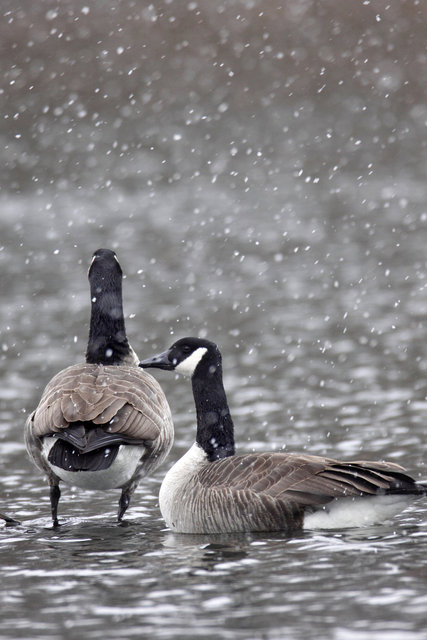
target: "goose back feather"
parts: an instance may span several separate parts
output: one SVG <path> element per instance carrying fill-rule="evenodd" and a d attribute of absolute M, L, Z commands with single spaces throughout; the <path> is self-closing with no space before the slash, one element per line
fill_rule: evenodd
<path fill-rule="evenodd" d="M 125 365 L 119 367 L 82 363 L 66 368 L 55 375 L 45 388 L 38 406 L 30 418 L 33 424 L 32 433 L 35 437 L 42 437 L 53 432 L 59 432 L 75 422 L 91 422 L 108 426 L 108 433 L 118 433 L 141 440 L 154 440 L 161 435 L 164 418 L 168 411 L 168 403 L 158 382 L 139 368 Z"/>

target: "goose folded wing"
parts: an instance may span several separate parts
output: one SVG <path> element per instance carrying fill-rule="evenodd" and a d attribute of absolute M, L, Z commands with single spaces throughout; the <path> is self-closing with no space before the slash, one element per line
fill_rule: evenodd
<path fill-rule="evenodd" d="M 199 479 L 202 485 L 218 488 L 223 487 L 233 492 L 255 495 L 269 501 L 289 501 L 302 506 L 313 506 L 325 504 L 336 498 L 406 491 L 411 492 L 416 486 L 413 480 L 404 473 L 404 468 L 392 463 L 373 463 L 362 461 L 343 463 L 332 459 L 320 457 L 279 453 L 237 455 L 212 463 L 206 470 L 201 472 Z"/>
<path fill-rule="evenodd" d="M 149 373 L 135 367 L 119 366 L 109 366 L 105 367 L 85 363 L 70 367 L 58 373 L 47 386 L 38 407 L 29 419 L 34 437 L 40 437 L 64 430 L 72 423 L 91 423 L 104 426 L 109 433 L 122 434 L 125 441 L 154 441 L 159 436 L 165 419 L 170 419 L 170 410 L 158 383 Z"/>

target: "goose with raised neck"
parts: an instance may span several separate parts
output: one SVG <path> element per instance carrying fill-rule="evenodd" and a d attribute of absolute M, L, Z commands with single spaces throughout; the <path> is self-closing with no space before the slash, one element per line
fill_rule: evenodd
<path fill-rule="evenodd" d="M 231 418 L 222 379 L 222 361 L 220 351 L 215 343 L 200 338 L 183 338 L 172 345 L 167 351 L 142 361 L 139 365 L 144 368 L 152 367 L 181 373 L 191 378 L 197 417 L 196 441 L 186 454 L 175 463 L 165 476 L 159 493 L 159 506 L 167 525 L 175 532 L 199 534 L 266 531 L 283 531 L 290 532 L 300 529 L 340 529 L 382 523 L 403 509 L 414 498 L 426 495 L 427 487 L 414 481 L 401 466 L 391 462 L 369 461 L 341 461 L 325 457 L 277 452 L 234 454 L 233 422 Z"/>
<path fill-rule="evenodd" d="M 138 367 L 138 358 L 127 340 L 122 301 L 122 270 L 114 251 L 100 248 L 93 255 L 88 274 L 91 294 L 91 312 L 89 336 L 85 362 L 68 367 L 55 375 L 45 388 L 38 406 L 28 417 L 25 428 L 26 445 L 30 457 L 36 466 L 46 474 L 50 487 L 51 514 L 54 526 L 58 526 L 58 505 L 60 497 L 60 482 L 86 489 L 121 489 L 117 520 L 122 520 L 140 479 L 152 472 L 163 462 L 173 443 L 173 425 L 168 403 L 158 381 Z"/>

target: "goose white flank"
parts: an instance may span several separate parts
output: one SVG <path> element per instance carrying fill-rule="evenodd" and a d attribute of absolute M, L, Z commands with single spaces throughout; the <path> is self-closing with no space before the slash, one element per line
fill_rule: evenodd
<path fill-rule="evenodd" d="M 222 378 L 222 357 L 217 345 L 207 340 L 195 338 L 184 338 L 174 343 L 166 352 L 140 362 L 141 367 L 155 367 L 180 373 L 191 378 L 197 417 L 196 441 L 183 457 L 175 463 L 166 475 L 161 487 L 159 501 L 161 512 L 168 526 L 175 532 L 201 534 L 234 532 L 291 531 L 301 529 L 337 529 L 382 523 L 406 507 L 414 498 L 426 495 L 427 487 L 414 481 L 401 466 L 388 462 L 352 461 L 346 462 L 324 457 L 279 452 L 235 454 L 233 426 Z"/>
<path fill-rule="evenodd" d="M 173 441 L 173 424 L 168 403 L 158 382 L 137 366 L 139 361 L 126 336 L 122 302 L 122 270 L 115 253 L 108 249 L 99 249 L 94 253 L 88 274 L 90 286 L 91 304 L 90 330 L 85 362 L 66 368 L 53 377 L 44 390 L 39 405 L 28 417 L 25 428 L 27 450 L 34 463 L 47 477 L 50 488 L 51 514 L 54 527 L 58 525 L 58 503 L 61 496 L 59 482 L 85 489 L 121 489 L 117 520 L 122 520 L 134 492 L 141 478 L 155 470 L 165 460 Z"/>

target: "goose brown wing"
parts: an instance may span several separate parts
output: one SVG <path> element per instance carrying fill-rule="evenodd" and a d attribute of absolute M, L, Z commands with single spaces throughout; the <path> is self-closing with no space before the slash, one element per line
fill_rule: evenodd
<path fill-rule="evenodd" d="M 83 363 L 69 367 L 61 371 L 50 381 L 45 389 L 38 407 L 29 419 L 33 436 L 40 437 L 66 429 L 71 423 L 90 422 L 100 425 L 107 425 L 108 433 L 124 434 L 128 440 L 134 438 L 138 440 L 156 440 L 164 428 L 165 424 L 172 425 L 169 407 L 161 387 L 153 377 L 142 369 L 131 366 L 107 366 Z"/>
<path fill-rule="evenodd" d="M 245 493 L 249 496 L 256 494 L 269 502 L 273 499 L 282 502 L 291 502 L 301 506 L 312 506 L 325 504 L 335 498 L 350 496 L 373 495 L 379 492 L 402 492 L 417 493 L 417 486 L 413 480 L 405 474 L 403 468 L 393 463 L 358 461 L 345 463 L 323 457 L 277 453 L 263 453 L 235 456 L 214 462 L 199 473 L 199 481 L 204 486 L 216 490 L 222 487 L 228 491 L 235 492 L 242 498 Z"/>

